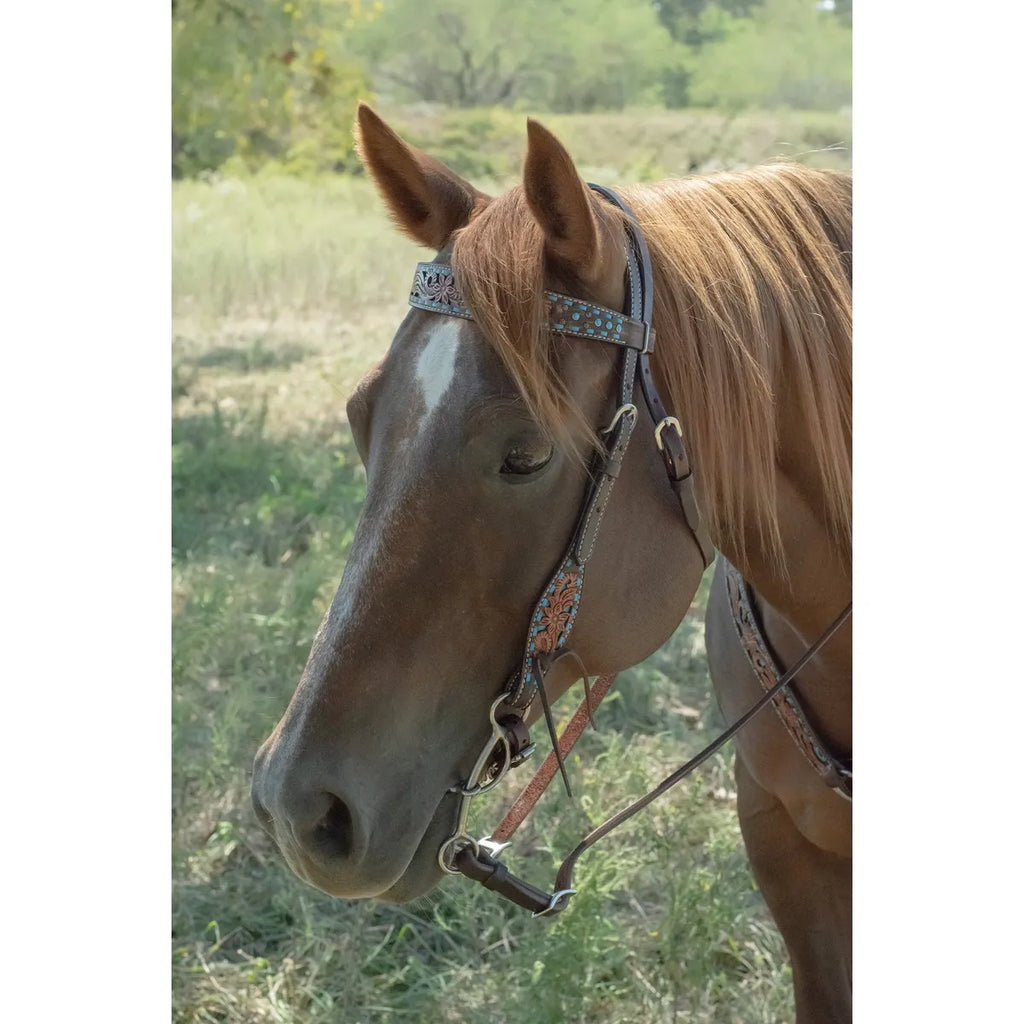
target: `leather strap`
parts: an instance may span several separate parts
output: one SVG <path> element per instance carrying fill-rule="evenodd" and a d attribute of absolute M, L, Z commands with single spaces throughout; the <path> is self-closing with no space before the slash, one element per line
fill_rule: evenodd
<path fill-rule="evenodd" d="M 595 459 L 591 470 L 592 484 L 570 548 L 579 564 L 585 564 L 593 552 L 598 532 L 610 499 L 612 489 L 619 475 L 622 463 L 637 420 L 636 408 L 631 405 L 620 406 L 621 414 L 610 430 L 610 438 L 606 451 Z"/>
<path fill-rule="evenodd" d="M 601 341 L 638 351 L 653 349 L 654 337 L 644 321 L 632 318 L 603 306 L 554 292 L 545 292 L 547 327 L 552 333 Z M 451 266 L 442 262 L 418 263 L 409 300 L 410 305 L 431 312 L 472 320 L 473 316 L 456 284 Z"/>
<path fill-rule="evenodd" d="M 736 633 L 753 672 L 763 690 L 769 690 L 783 674 L 765 635 L 754 600 L 753 590 L 734 565 L 723 558 L 727 593 Z M 847 799 L 852 801 L 852 762 L 835 757 L 809 722 L 795 692 L 791 688 L 775 697 L 773 705 L 783 725 L 809 764 L 825 783 Z"/>
<path fill-rule="evenodd" d="M 558 759 L 552 750 L 529 783 L 522 790 L 497 827 L 492 831 L 490 839 L 497 843 L 506 843 L 519 827 L 536 804 L 558 770 Z M 559 738 L 558 745 L 562 760 L 566 758 L 582 734 L 587 724 L 592 722 L 593 712 L 610 690 L 617 675 L 611 674 L 598 677 L 588 696 L 580 704 Z"/>
<path fill-rule="evenodd" d="M 685 520 L 701 551 L 706 569 L 714 559 L 714 545 L 699 513 L 693 486 L 692 471 L 678 420 L 668 414 L 654 381 L 650 357 L 651 347 L 645 347 L 638 355 L 638 374 L 644 399 L 655 426 L 657 446 L 661 454 L 670 483 L 679 501 Z M 627 203 L 612 190 L 600 185 L 590 184 L 590 188 L 627 214 L 632 220 L 628 234 L 632 259 L 627 261 L 627 300 L 633 316 L 647 324 L 653 325 L 653 272 L 648 248 L 643 242 L 636 216 Z"/>
<path fill-rule="evenodd" d="M 512 874 L 506 866 L 485 853 L 466 845 L 454 856 L 454 866 L 464 875 L 518 905 L 533 912 L 535 916 L 558 913 L 565 907 L 575 890 L 553 895 Z"/>

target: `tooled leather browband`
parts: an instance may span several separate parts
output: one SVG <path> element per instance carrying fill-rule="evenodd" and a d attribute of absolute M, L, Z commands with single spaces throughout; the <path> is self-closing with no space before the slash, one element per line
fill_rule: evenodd
<path fill-rule="evenodd" d="M 602 306 L 554 292 L 545 292 L 547 327 L 553 333 L 605 341 L 638 351 L 652 351 L 654 346 L 654 332 L 644 323 Z M 420 262 L 417 267 L 409 300 L 410 305 L 428 311 L 473 320 L 472 315 L 455 282 L 452 267 L 446 264 Z"/>

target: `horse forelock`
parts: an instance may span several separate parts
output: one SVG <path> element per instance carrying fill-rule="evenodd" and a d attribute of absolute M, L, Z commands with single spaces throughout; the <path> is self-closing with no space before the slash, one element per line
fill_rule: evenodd
<path fill-rule="evenodd" d="M 491 203 L 456 235 L 451 257 L 455 276 L 476 321 L 541 428 L 582 458 L 578 437 L 590 443 L 596 443 L 596 433 L 583 416 L 558 370 L 558 343 L 545 328 L 543 234 L 530 212 L 522 186 L 517 186 Z"/>
<path fill-rule="evenodd" d="M 652 358 L 672 411 L 682 420 L 707 506 L 704 510 L 714 535 L 743 552 L 748 523 L 756 521 L 765 550 L 782 564 L 777 488 L 783 418 L 796 416 L 802 424 L 801 444 L 816 473 L 826 526 L 844 555 L 849 553 L 851 513 L 851 182 L 848 175 L 780 163 L 748 170 L 621 189 L 623 196 L 634 209 L 650 249 L 655 280 L 654 324 L 658 345 Z M 544 330 L 544 239 L 528 208 L 521 186 L 495 200 L 456 236 L 452 257 L 457 279 L 476 320 L 541 426 L 563 440 L 576 409 L 557 371 L 556 346 L 562 342 Z"/>

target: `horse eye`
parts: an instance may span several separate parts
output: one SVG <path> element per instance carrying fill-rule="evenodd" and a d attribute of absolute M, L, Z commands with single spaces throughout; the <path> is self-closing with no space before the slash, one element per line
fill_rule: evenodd
<path fill-rule="evenodd" d="M 538 472 L 550 461 L 554 450 L 551 445 L 541 440 L 516 442 L 506 454 L 500 470 L 501 474 L 527 475 Z"/>

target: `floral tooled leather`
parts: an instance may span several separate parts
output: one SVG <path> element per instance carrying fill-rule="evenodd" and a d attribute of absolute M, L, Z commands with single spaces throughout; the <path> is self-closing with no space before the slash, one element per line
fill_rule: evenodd
<path fill-rule="evenodd" d="M 562 634 L 570 623 L 582 584 L 582 572 L 567 572 L 556 581 L 553 592 L 549 589 L 548 594 L 541 604 L 537 618 L 541 630 L 535 633 L 533 640 L 536 653 L 550 653 L 555 650 Z"/>

